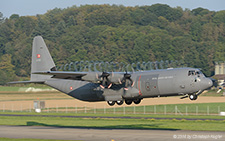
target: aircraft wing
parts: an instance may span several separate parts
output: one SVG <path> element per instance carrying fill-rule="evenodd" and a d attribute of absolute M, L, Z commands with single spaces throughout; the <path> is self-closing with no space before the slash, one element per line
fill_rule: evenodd
<path fill-rule="evenodd" d="M 44 81 L 15 81 L 13 82 L 8 82 L 8 84 L 22 84 L 31 83 L 44 84 Z"/>
<path fill-rule="evenodd" d="M 43 71 L 39 72 L 34 72 L 31 74 L 35 74 L 48 75 L 52 75 L 52 78 L 67 79 L 77 80 L 81 80 L 81 77 L 86 75 L 88 73 L 86 72 L 71 72 L 67 71 L 69 72 L 63 71 Z"/>

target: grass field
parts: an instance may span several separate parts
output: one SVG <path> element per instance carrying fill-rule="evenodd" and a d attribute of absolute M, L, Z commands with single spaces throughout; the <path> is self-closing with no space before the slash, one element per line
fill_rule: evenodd
<path fill-rule="evenodd" d="M 32 87 L 42 89 L 52 89 L 52 88 L 45 85 L 36 85 L 38 86 L 33 85 L 29 86 L 30 85 L 26 86 L 22 86 L 24 87 L 16 86 L 0 86 L 0 92 L 17 92 L 21 89 L 26 89 Z"/>
<path fill-rule="evenodd" d="M 55 113 L 57 112 L 49 113 L 45 113 L 27 112 L 0 112 L 0 115 L 3 114 L 7 114 L 12 115 L 16 114 L 17 115 L 34 115 L 38 116 L 45 115 L 62 116 L 89 116 L 102 117 L 102 118 L 107 117 L 133 117 L 150 118 L 175 118 L 173 119 L 180 118 L 185 118 L 199 119 L 209 119 L 207 120 L 220 119 L 225 120 L 225 118 L 224 116 L 212 115 L 197 115 L 199 116 L 193 115 L 175 115 L 167 114 L 169 115 L 157 114 L 125 114 L 127 115 L 122 114 L 118 114 L 106 113 L 107 114 L 99 113 L 67 113 L 63 112 Z M 0 117 L 1 119 L 1 116 Z"/>
<path fill-rule="evenodd" d="M 0 86 L 0 92 L 10 92 L 15 91 L 13 92 L 19 91 L 20 88 L 29 88 L 27 87 L 14 87 L 4 86 Z"/>
<path fill-rule="evenodd" d="M 168 115 L 166 114 L 181 115 L 213 115 L 211 114 L 218 115 L 221 111 L 225 111 L 225 102 L 223 103 L 204 103 L 184 104 L 176 104 L 156 105 L 139 106 L 127 107 L 122 107 L 124 106 L 118 107 L 113 107 L 104 109 L 100 108 L 88 107 L 63 107 L 51 108 L 47 108 L 43 109 L 45 113 L 46 112 L 61 112 L 86 113 L 104 113 L 123 114 L 161 114 Z"/>
<path fill-rule="evenodd" d="M 175 118 L 173 119 L 154 119 L 163 115 L 153 115 L 153 117 L 149 119 L 126 119 L 118 118 L 120 119 L 115 118 L 111 119 L 104 118 L 77 118 L 55 117 L 32 117 L 26 116 L 22 117 L 2 116 L 0 118 L 0 125 L 9 125 L 32 126 L 54 126 L 58 127 L 81 128 L 102 128 L 125 129 L 143 129 L 166 130 L 190 130 L 211 131 L 225 131 L 225 120 L 219 121 L 214 120 L 210 120 L 210 118 L 207 120 L 196 120 L 192 121 L 186 120 L 184 119 L 180 120 L 174 119 L 177 117 L 175 116 L 170 116 Z M 191 118 L 191 116 L 183 116 L 183 118 Z M 98 115 L 101 116 L 112 116 L 110 115 Z M 123 116 L 121 115 L 112 115 L 115 116 Z M 147 115 L 150 116 L 152 115 Z"/>
<path fill-rule="evenodd" d="M 121 114 L 126 115 L 130 114 L 139 115 L 137 114 L 144 115 L 150 114 L 171 115 L 193 115 L 197 116 L 202 115 L 219 115 L 221 111 L 222 112 L 225 112 L 225 102 L 223 103 L 203 103 L 183 104 L 172 104 L 158 105 L 130 106 L 128 107 L 124 106 L 118 107 L 100 108 L 83 106 L 65 107 L 59 107 L 61 106 L 53 107 L 47 107 L 44 109 L 42 109 L 42 112 L 47 113 L 83 113 L 88 114 L 86 113 L 95 114 Z M 13 106 L 15 106 L 14 110 L 7 109 L 3 109 L 4 105 L 0 105 L 0 113 L 1 111 L 8 112 L 32 112 L 31 106 L 26 109 L 20 110 L 21 105 L 17 105 L 18 106 L 20 107 L 15 110 L 16 106 L 16 105 Z M 55 97 L 53 98 L 48 98 L 51 99 L 59 99 L 63 100 L 68 98 Z M 9 108 L 13 108 L 10 105 Z M 42 99 L 41 96 L 40 99 Z"/>
<path fill-rule="evenodd" d="M 0 141 L 66 141 L 64 140 L 57 140 L 53 139 L 55 140 L 51 139 L 26 139 L 22 138 L 24 139 L 20 139 L 6 138 L 1 138 L 0 136 Z"/>

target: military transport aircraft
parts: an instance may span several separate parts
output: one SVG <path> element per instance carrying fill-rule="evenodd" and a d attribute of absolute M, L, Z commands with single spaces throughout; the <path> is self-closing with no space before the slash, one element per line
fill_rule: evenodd
<path fill-rule="evenodd" d="M 128 105 L 133 104 L 131 103 L 139 104 L 143 98 L 159 97 L 176 96 L 182 96 L 181 99 L 189 97 L 191 101 L 192 100 L 196 100 L 198 96 L 206 89 L 207 89 L 213 85 L 211 78 L 206 78 L 202 72 L 198 69 L 192 68 L 172 68 L 156 70 L 147 71 L 127 72 L 79 72 L 57 71 L 54 62 L 42 37 L 40 36 L 36 36 L 33 41 L 32 52 L 31 75 L 30 81 L 24 81 L 10 82 L 11 84 L 22 83 L 38 83 L 47 85 L 80 100 L 85 101 L 93 102 L 98 101 L 106 101 L 111 107 L 116 103 L 121 106 L 124 102 Z"/>

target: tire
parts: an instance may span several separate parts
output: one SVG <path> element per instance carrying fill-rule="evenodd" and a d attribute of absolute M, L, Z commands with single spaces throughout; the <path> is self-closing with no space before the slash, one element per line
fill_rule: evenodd
<path fill-rule="evenodd" d="M 115 101 L 107 101 L 108 105 L 112 106 L 115 105 Z"/>
<path fill-rule="evenodd" d="M 190 96 L 189 94 L 189 99 L 192 100 L 196 100 L 197 99 L 197 95 L 195 94 L 191 94 Z"/>
<path fill-rule="evenodd" d="M 195 101 L 198 97 L 196 94 L 194 99 Z"/>
<path fill-rule="evenodd" d="M 135 104 L 139 104 L 141 101 L 141 99 L 136 99 L 133 101 Z"/>
<path fill-rule="evenodd" d="M 132 104 L 132 100 L 125 100 L 125 102 L 127 105 L 131 105 Z"/>
<path fill-rule="evenodd" d="M 122 100 L 118 100 L 120 101 L 116 101 L 116 103 L 119 105 L 121 105 L 125 102 Z"/>

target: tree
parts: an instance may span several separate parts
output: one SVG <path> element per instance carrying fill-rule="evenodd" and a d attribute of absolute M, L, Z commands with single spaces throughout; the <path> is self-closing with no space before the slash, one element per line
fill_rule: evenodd
<path fill-rule="evenodd" d="M 16 30 L 22 31 L 21 32 L 26 34 L 28 37 L 33 31 L 33 30 L 36 26 L 37 19 L 36 17 L 26 16 L 27 17 L 23 16 L 21 17 L 20 17 L 16 20 L 14 25 L 15 25 Z"/>
<path fill-rule="evenodd" d="M 4 18 L 2 13 L 0 11 L 0 24 L 2 24 L 4 22 L 5 18 Z"/>
<path fill-rule="evenodd" d="M 12 14 L 9 19 L 11 20 L 15 20 L 19 19 L 19 15 L 17 14 Z"/>
<path fill-rule="evenodd" d="M 0 12 L 0 58 L 4 57 L 10 59 L 9 54 L 12 60 L 11 62 L 15 67 L 11 68 L 17 76 L 26 77 L 30 74 L 30 60 L 31 56 L 32 40 L 34 36 L 42 35 L 55 61 L 56 65 L 73 61 L 81 60 L 112 61 L 134 63 L 144 61 L 176 60 L 185 62 L 187 67 L 200 67 L 207 75 L 211 75 L 213 71 L 213 61 L 224 61 L 225 31 L 225 11 L 220 11 L 216 12 L 201 8 L 197 8 L 191 11 L 187 9 L 183 10 L 181 7 L 173 8 L 164 4 L 157 4 L 150 6 L 142 6 L 128 7 L 113 5 L 86 5 L 78 7 L 75 6 L 63 9 L 56 8 L 47 12 L 46 14 L 33 16 L 21 16 L 14 14 L 5 19 Z M 6 81 L 8 72 L 2 69 L 0 69 L 1 80 Z"/>
<path fill-rule="evenodd" d="M 210 11 L 206 9 L 200 7 L 195 9 L 194 9 L 191 11 L 195 16 L 200 15 L 202 16 L 209 13 Z"/>
<path fill-rule="evenodd" d="M 64 21 L 60 21 L 56 26 L 55 32 L 56 36 L 59 36 L 63 34 L 64 32 L 65 34 L 66 25 Z"/>
<path fill-rule="evenodd" d="M 14 65 L 11 64 L 11 55 L 7 54 L 3 55 L 0 59 L 1 59 L 0 66 L 0 76 L 1 80 L 0 81 L 0 85 L 6 84 L 6 83 L 15 79 L 16 78 L 15 71 L 12 69 L 14 69 Z"/>
<path fill-rule="evenodd" d="M 49 21 L 48 21 L 44 19 L 40 16 L 38 16 L 37 27 L 36 25 L 32 33 L 33 38 L 34 36 L 38 36 L 38 35 L 42 36 L 46 39 L 50 39 L 54 40 L 53 37 L 54 37 L 51 26 L 50 27 Z"/>
<path fill-rule="evenodd" d="M 149 7 L 148 8 L 149 12 L 150 11 L 159 17 L 159 16 L 163 16 L 164 17 L 168 20 L 170 21 L 174 21 L 178 19 L 182 16 L 182 11 L 179 9 L 174 9 L 169 6 L 165 4 L 155 4 Z"/>
<path fill-rule="evenodd" d="M 213 21 L 218 24 L 220 23 L 224 23 L 225 25 L 225 10 L 221 11 L 218 11 L 213 18 Z"/>

